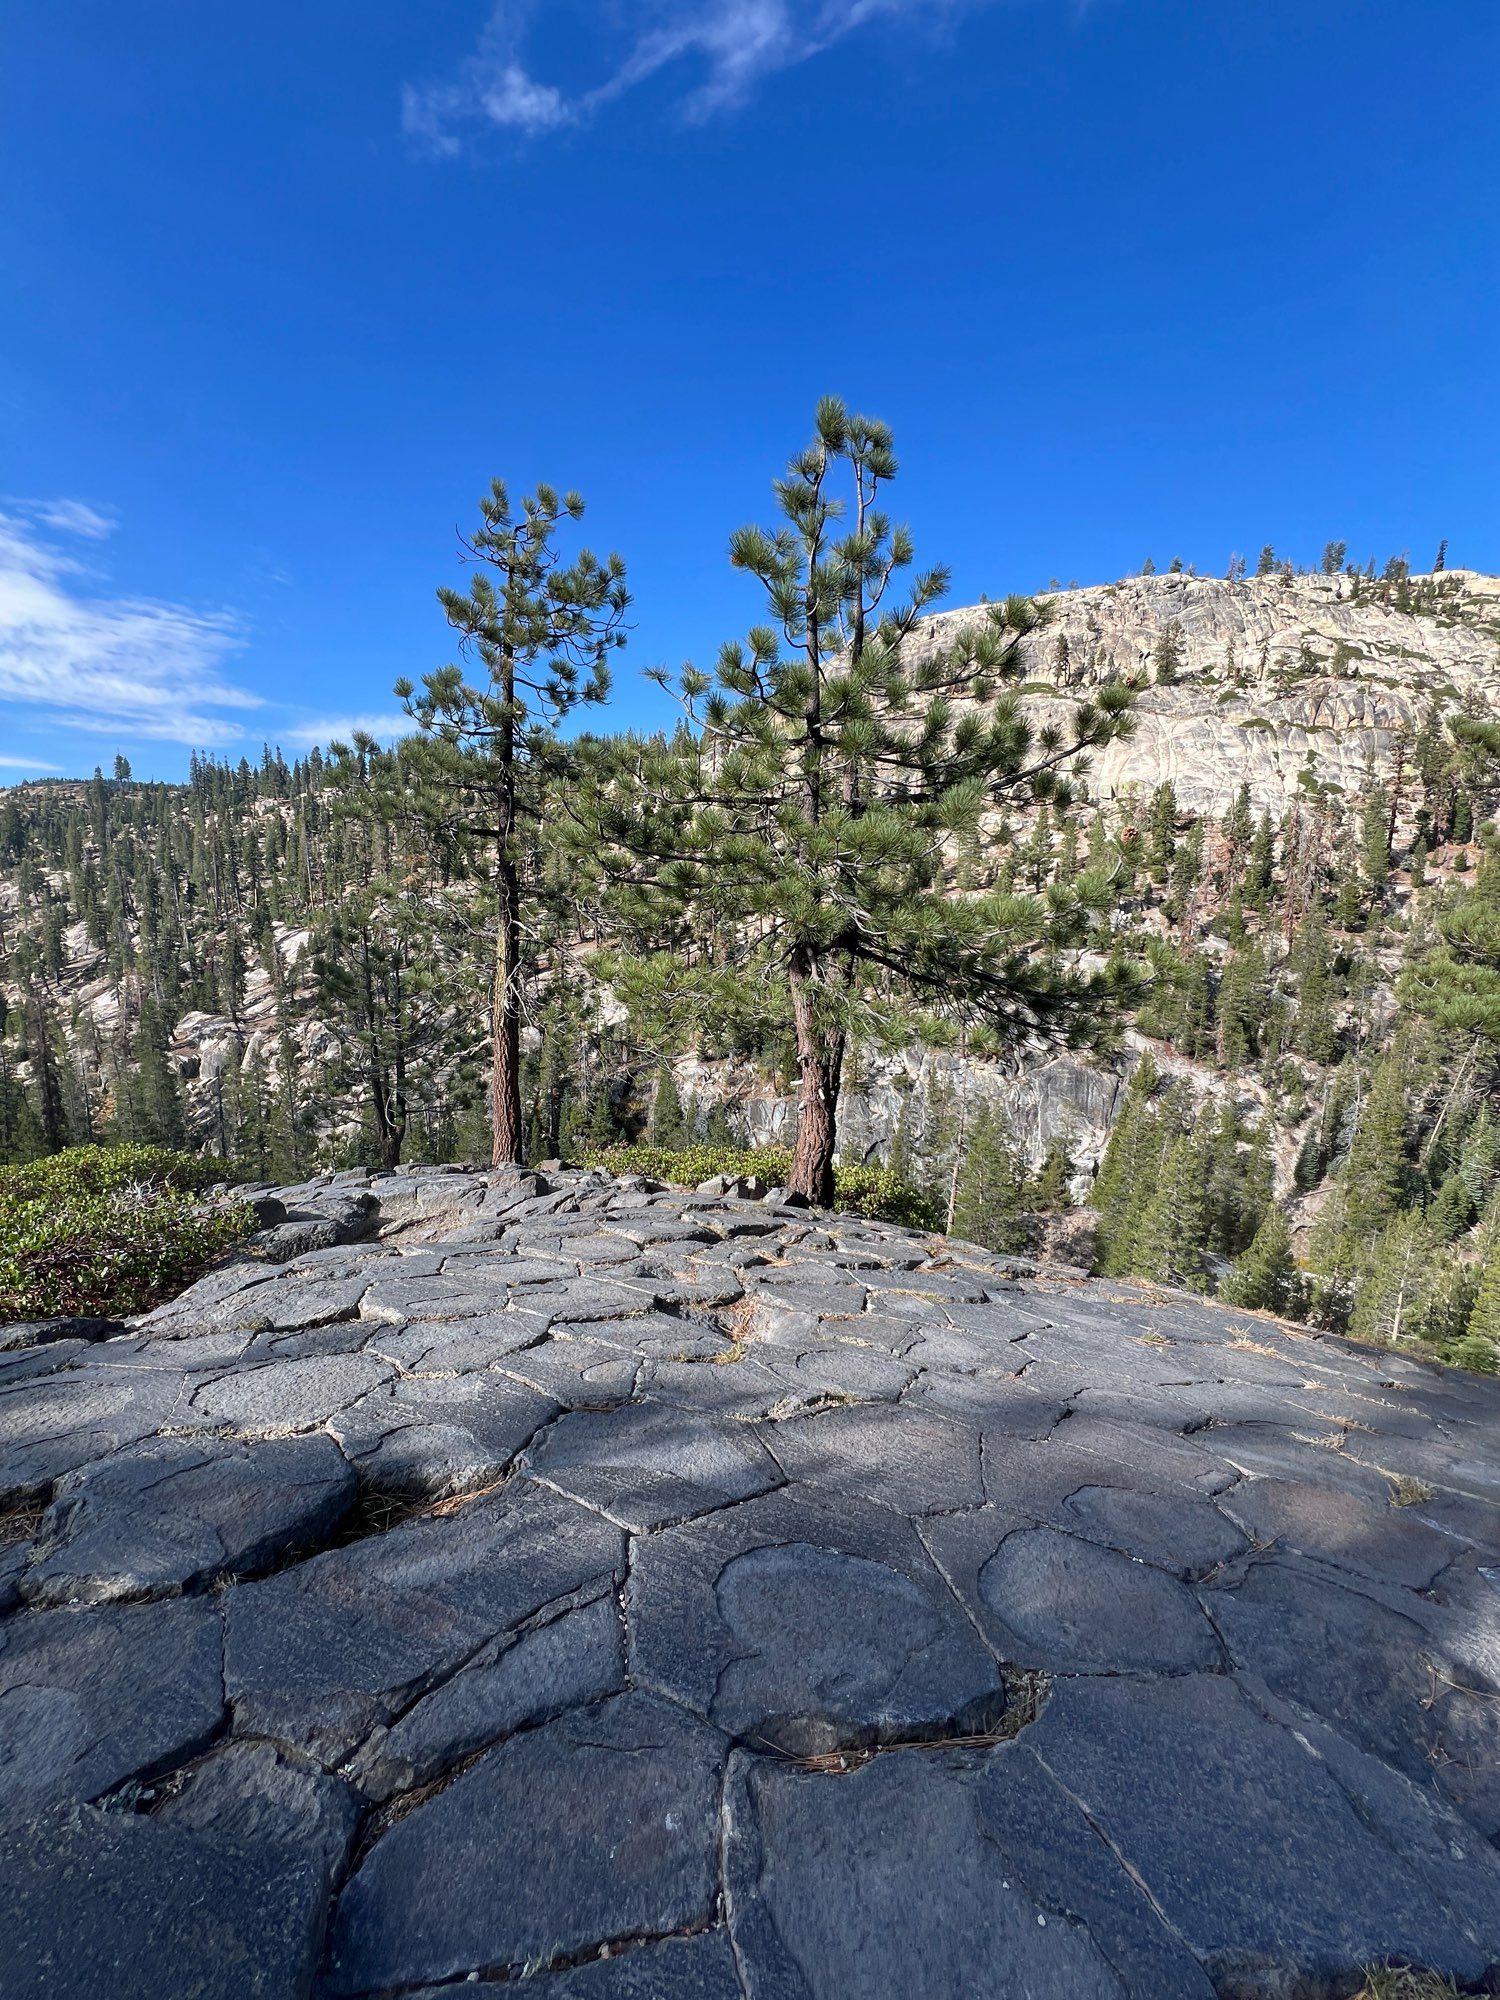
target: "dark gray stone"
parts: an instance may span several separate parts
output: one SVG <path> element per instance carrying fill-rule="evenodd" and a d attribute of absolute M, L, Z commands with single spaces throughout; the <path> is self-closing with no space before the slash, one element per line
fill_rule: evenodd
<path fill-rule="evenodd" d="M 835 1492 L 852 1502 L 881 1505 L 916 1516 L 979 1505 L 984 1498 L 979 1432 L 968 1425 L 909 1407 L 869 1406 L 834 1409 L 768 1426 L 763 1433 L 788 1477 Z"/>
<path fill-rule="evenodd" d="M 367 1796 L 381 1800 L 433 1780 L 458 1761 L 521 1728 L 620 1691 L 625 1681 L 624 1634 L 618 1603 L 612 1592 L 486 1646 L 456 1673 L 387 1728 L 376 1729 L 350 1764 L 350 1772 Z"/>
<path fill-rule="evenodd" d="M 1378 1577 L 1419 1590 L 1427 1588 L 1458 1553 L 1452 1539 L 1414 1517 L 1410 1511 L 1329 1488 L 1265 1478 L 1243 1480 L 1220 1504 L 1256 1542 L 1332 1561 L 1359 1574 Z"/>
<path fill-rule="evenodd" d="M 121 1335 L 0 1348 L 0 1806 L 22 1859 L 0 1863 L 0 1989 L 21 1950 L 30 1994 L 151 2000 L 529 1992 L 544 2000 L 945 2000 L 1296 2000 L 1355 1991 L 1367 1962 L 1412 1959 L 1472 1982 L 1500 1947 L 1500 1384 L 1278 1328 L 1150 1287 L 1077 1279 L 880 1224 L 557 1168 L 549 1177 L 431 1170 L 328 1176 L 271 1196 L 324 1239 L 379 1220 L 381 1241 L 337 1242 L 277 1266 L 242 1253 Z M 24 1603 L 120 1591 L 162 1596 L 63 1611 Z M 332 1959 L 323 1931 L 354 1854 Z"/>
<path fill-rule="evenodd" d="M 0 1832 L 0 1934 L 4 1939 L 6 2000 L 254 2000 L 304 2000 L 320 1957 L 329 1886 L 315 1846 L 241 1840 L 221 1829 L 169 1824 L 155 1818 L 75 1807 L 15 1825 Z"/>
<path fill-rule="evenodd" d="M 1280 1696 L 1323 1716 L 1351 1740 L 1421 1782 L 1436 1782 L 1488 1833 L 1500 1832 L 1500 1694 L 1492 1687 L 1474 1688 L 1474 1679 L 1451 1654 L 1442 1631 L 1420 1601 L 1401 1591 L 1405 1608 L 1396 1611 L 1351 1578 L 1342 1580 L 1287 1559 L 1258 1562 L 1238 1586 L 1205 1591 L 1202 1596 L 1236 1664 Z"/>
<path fill-rule="evenodd" d="M 362 1482 L 383 1493 L 438 1497 L 475 1490 L 501 1479 L 522 1447 L 558 1412 L 558 1404 L 535 1391 L 492 1375 L 472 1373 L 446 1378 L 407 1378 L 383 1385 L 332 1418 L 328 1429 L 356 1468 Z"/>
<path fill-rule="evenodd" d="M 697 1515 L 767 1490 L 780 1478 L 775 1461 L 748 1429 L 712 1422 L 693 1413 L 660 1404 L 631 1404 L 611 1412 L 579 1412 L 559 1420 L 526 1455 L 525 1464 L 536 1476 L 629 1528 L 647 1530 Z"/>
<path fill-rule="evenodd" d="M 358 1829 L 361 1807 L 351 1787 L 280 1744 L 230 1741 L 209 1752 L 155 1810 L 157 1822 L 229 1836 L 246 1848 L 283 1848 L 317 1856 L 325 1884 L 331 1886 L 342 1874 Z"/>
<path fill-rule="evenodd" d="M 91 1802 L 129 1779 L 146 1779 L 198 1752 L 221 1726 L 224 1714 L 221 1632 L 217 1606 L 197 1599 L 139 1606 L 13 1615 L 0 1624 L 0 1805 L 9 1818 L 20 1818 L 54 1802 Z"/>
<path fill-rule="evenodd" d="M 38 1549 L 20 1585 L 24 1597 L 43 1605 L 165 1595 L 199 1586 L 217 1576 L 254 1574 L 288 1550 L 316 1545 L 333 1531 L 354 1499 L 355 1478 L 337 1447 L 325 1437 L 304 1437 L 242 1445 L 210 1439 L 154 1438 L 75 1472 L 60 1482 L 38 1533 Z"/>
<path fill-rule="evenodd" d="M 1064 1673 L 1146 1669 L 1169 1673 L 1217 1665 L 1221 1654 L 1211 1626 L 1190 1591 L 1163 1570 L 1082 1539 L 1044 1527 L 1003 1532 L 1003 1525 L 978 1514 L 934 1524 L 929 1535 L 940 1562 L 965 1585 L 972 1574 L 976 1581 L 964 1594 L 990 1639 L 1007 1659 L 1026 1667 Z M 1003 1537 L 987 1557 L 982 1550 L 997 1526 Z"/>
<path fill-rule="evenodd" d="M 1094 1484 L 1070 1494 L 1063 1506 L 1080 1534 L 1188 1579 L 1206 1576 L 1246 1551 L 1245 1536 L 1225 1516 L 1233 1507 L 1181 1492 L 1165 1494 Z"/>
<path fill-rule="evenodd" d="M 890 1514 L 853 1522 L 806 1494 L 787 1490 L 642 1540 L 635 1553 L 627 1594 L 635 1676 L 694 1709 L 746 1745 L 801 1755 L 889 1740 L 949 1735 L 992 1725 L 1005 1703 L 999 1668 L 906 1523 Z"/>
<path fill-rule="evenodd" d="M 0 1388 L 0 1508 L 45 1492 L 53 1482 L 84 1464 L 150 1436 L 170 1420 L 174 1402 L 171 1382 L 90 1366 Z"/>
<path fill-rule="evenodd" d="M 832 1776 L 739 1759 L 730 1797 L 729 1875 L 731 1928 L 748 1976 L 749 2000 L 906 2000 L 972 2000 L 976 1994 L 1025 1995 L 1028 2000 L 1127 2000 L 1128 1990 L 1093 1938 L 1049 1895 L 1039 1902 L 988 1838 L 970 1762 L 947 1753 L 910 1750 L 887 1754 L 850 1775 Z"/>
<path fill-rule="evenodd" d="M 704 1934 L 642 1945 L 626 1944 L 607 1957 L 554 1975 L 535 1974 L 525 1982 L 526 2000 L 744 2000 L 728 1936 L 717 1930 Z M 517 2000 L 514 1982 L 465 1981 L 458 1990 L 464 2000 Z M 409 1996 L 409 2000 L 455 2000 L 453 1987 L 426 1988 Z"/>
<path fill-rule="evenodd" d="M 377 1843 L 338 1900 L 329 1956 L 329 1990 L 340 1995 L 458 1977 L 473 1969 L 512 1967 L 574 1955 L 615 1939 L 664 1935 L 708 1923 L 717 1895 L 718 1796 L 724 1739 L 671 1705 L 640 1695 L 625 1695 L 509 1739 L 431 1801 L 410 1813 Z"/>
<path fill-rule="evenodd" d="M 225 1683 L 239 1733 L 267 1735 L 305 1748 L 326 1762 L 340 1762 L 378 1725 L 387 1724 L 495 1637 L 525 1623 L 545 1607 L 582 1590 L 596 1595 L 624 1571 L 623 1536 L 599 1516 L 556 1494 L 522 1483 L 442 1519 L 417 1522 L 319 1556 L 277 1576 L 233 1589 L 226 1601 Z"/>
<path fill-rule="evenodd" d="M 1026 1742 L 1043 1764 L 1086 1808 L 1161 1911 L 1202 1961 L 1220 1994 L 1268 2000 L 1349 1980 L 1364 1966 L 1389 1960 L 1423 1966 L 1464 1981 L 1480 1977 L 1497 1941 L 1475 1937 L 1433 1897 L 1421 1872 L 1370 1829 L 1313 1744 L 1260 1715 L 1230 1679 L 1219 1675 L 1141 1680 L 1101 1678 L 1059 1682 Z"/>
<path fill-rule="evenodd" d="M 91 1316 L 71 1316 L 29 1321 L 16 1321 L 0 1326 L 0 1351 L 16 1350 L 67 1342 L 90 1344 L 125 1333 L 127 1329 L 121 1320 Z"/>
<path fill-rule="evenodd" d="M 336 1354 L 327 1356 L 269 1362 L 206 1384 L 192 1394 L 192 1411 L 200 1420 L 248 1436 L 308 1429 L 321 1424 L 394 1375 L 392 1367 L 368 1354 Z"/>

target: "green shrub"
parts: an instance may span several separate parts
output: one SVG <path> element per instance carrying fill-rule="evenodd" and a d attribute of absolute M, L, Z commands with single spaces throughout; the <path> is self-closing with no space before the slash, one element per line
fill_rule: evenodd
<path fill-rule="evenodd" d="M 770 1186 L 784 1184 L 791 1171 L 792 1153 L 788 1147 L 741 1148 L 711 1143 L 698 1143 L 680 1148 L 639 1144 L 582 1149 L 580 1163 L 618 1174 L 639 1174 L 675 1185 L 694 1187 L 713 1177 L 757 1175 Z M 887 1167 L 856 1165 L 835 1168 L 836 1206 L 843 1212 L 920 1229 L 941 1228 L 944 1214 L 942 1202 L 909 1186 Z"/>
<path fill-rule="evenodd" d="M 254 1211 L 238 1200 L 207 1209 L 194 1194 L 222 1176 L 222 1165 L 147 1146 L 108 1148 L 80 1147 L 0 1172 L 0 1321 L 72 1315 L 118 1316 L 147 1310 L 192 1282 L 221 1250 L 255 1228 Z"/>

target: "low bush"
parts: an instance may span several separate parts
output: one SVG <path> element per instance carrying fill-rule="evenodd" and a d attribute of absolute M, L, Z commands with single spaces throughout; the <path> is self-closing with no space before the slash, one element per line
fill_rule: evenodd
<path fill-rule="evenodd" d="M 155 1148 L 124 1146 L 108 1148 L 82 1147 L 0 1171 L 0 1322 L 61 1316 L 116 1316 L 144 1311 L 193 1282 L 220 1251 L 254 1230 L 256 1217 L 248 1204 L 232 1200 L 205 1207 L 200 1190 L 222 1177 L 222 1165 Z"/>
<path fill-rule="evenodd" d="M 769 1185 L 784 1185 L 791 1171 L 792 1155 L 788 1147 L 741 1148 L 705 1142 L 682 1147 L 621 1144 L 582 1150 L 580 1163 L 618 1174 L 639 1174 L 675 1185 L 694 1187 L 715 1176 L 737 1177 L 755 1175 Z M 907 1185 L 887 1167 L 843 1164 L 835 1168 L 835 1206 L 843 1212 L 920 1229 L 941 1228 L 945 1214 L 942 1202 Z"/>

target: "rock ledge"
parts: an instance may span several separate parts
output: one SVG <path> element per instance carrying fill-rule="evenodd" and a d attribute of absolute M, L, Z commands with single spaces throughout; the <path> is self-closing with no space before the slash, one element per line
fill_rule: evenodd
<path fill-rule="evenodd" d="M 1365 1352 L 1147 1287 L 1083 1279 L 858 1219 L 600 1177 L 421 1170 L 279 1190 L 265 1240 L 125 1330 L 82 1326 L 0 1351 L 0 1912 L 10 2000 L 429 2000 L 456 1990 L 548 2000 L 956 2000 L 981 1993 L 1044 2000 L 1333 2000 L 1378 1961 L 1429 1967 L 1476 1991 L 1500 1963 L 1500 1384 Z"/>

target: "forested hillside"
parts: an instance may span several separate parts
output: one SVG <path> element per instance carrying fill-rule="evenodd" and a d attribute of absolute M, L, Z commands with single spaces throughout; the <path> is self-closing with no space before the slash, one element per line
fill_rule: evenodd
<path fill-rule="evenodd" d="M 1136 1273 L 1492 1368 L 1500 1336 L 1500 848 L 1490 823 L 1500 776 L 1494 579 L 1351 570 L 1335 545 L 1313 576 L 1274 559 L 1211 583 L 1184 570 L 935 618 L 910 613 L 913 656 L 943 657 L 928 700 L 968 673 L 943 715 L 943 786 L 975 792 L 972 820 L 924 834 L 946 905 L 987 934 L 958 940 L 981 1004 L 951 1007 L 908 976 L 931 950 L 930 918 L 890 899 L 881 921 L 908 926 L 899 964 L 867 951 L 831 1073 L 845 1160 L 888 1165 L 935 1219 L 998 1247 L 1019 1247 L 1038 1213 L 1085 1212 L 1070 1228 L 1106 1273 Z M 486 793 L 459 826 L 432 805 L 464 749 L 459 682 L 435 676 L 412 702 L 413 739 L 233 765 L 198 759 L 184 787 L 136 782 L 127 771 L 0 792 L 0 1162 L 108 1138 L 193 1148 L 244 1177 L 297 1180 L 319 1166 L 488 1157 L 492 1143 L 496 910 L 512 895 L 521 1147 L 533 1160 L 646 1139 L 665 1147 L 788 1137 L 801 1049 L 796 989 L 746 979 L 743 939 L 774 939 L 779 904 L 798 892 L 771 867 L 765 829 L 724 831 L 726 771 L 747 788 L 767 745 L 745 718 L 756 661 L 744 655 L 685 689 L 689 718 L 673 739 L 530 734 L 511 827 L 515 882 L 482 861 Z M 968 784 L 964 728 L 977 674 L 992 674 L 1016 756 L 1050 770 L 1006 798 Z M 601 565 L 575 637 L 585 682 L 614 638 L 624 586 Z M 495 606 L 448 594 L 460 638 L 494 645 Z M 875 870 L 913 866 L 870 807 Z M 712 878 L 714 837 L 745 861 L 737 898 Z M 1063 1040 L 1088 1044 L 1042 1111 Z M 1009 926 L 1003 1008 L 993 955 L 994 926 Z M 915 769 L 911 738 L 892 733 L 885 754 Z"/>

